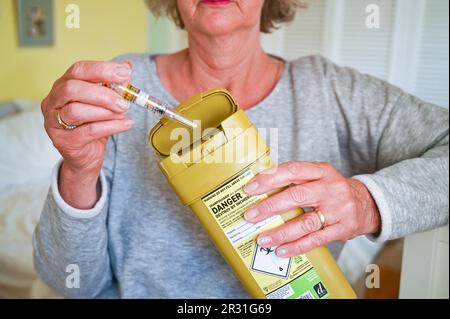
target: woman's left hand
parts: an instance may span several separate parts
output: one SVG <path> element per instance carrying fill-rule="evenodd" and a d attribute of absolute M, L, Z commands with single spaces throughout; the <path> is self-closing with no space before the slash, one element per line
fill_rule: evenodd
<path fill-rule="evenodd" d="M 284 257 L 295 256 L 335 241 L 347 240 L 363 234 L 373 234 L 379 232 L 381 221 L 377 206 L 365 185 L 358 180 L 344 177 L 332 165 L 325 163 L 318 163 L 291 161 L 278 166 L 275 170 L 271 169 L 268 173 L 261 173 L 250 181 L 244 189 L 248 195 L 258 195 L 273 191 L 283 187 L 288 188 L 259 202 L 246 212 L 245 217 L 249 222 L 256 223 L 274 215 L 279 215 L 299 207 L 314 207 L 316 211 L 303 214 L 276 228 L 266 231 L 259 235 L 257 241 L 259 245 L 266 248 L 277 246 L 277 255 Z M 324 217 L 321 221 L 320 213 Z"/>

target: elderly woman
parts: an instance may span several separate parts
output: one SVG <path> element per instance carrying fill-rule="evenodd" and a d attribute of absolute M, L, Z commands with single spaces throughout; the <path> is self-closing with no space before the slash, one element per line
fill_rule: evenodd
<path fill-rule="evenodd" d="M 277 255 L 293 256 L 327 244 L 336 257 L 346 239 L 368 234 L 373 240 L 384 241 L 448 224 L 448 111 L 426 103 L 382 81 L 347 68 L 342 68 L 319 56 L 288 61 L 266 54 L 260 45 L 260 32 L 268 32 L 278 23 L 292 20 L 301 2 L 293 0 L 202 0 L 147 0 L 149 7 L 155 14 L 168 14 L 188 33 L 189 47 L 178 53 L 167 55 L 132 54 L 119 57 L 113 62 L 77 62 L 58 80 L 42 103 L 46 130 L 64 159 L 54 170 L 51 189 L 34 236 L 35 265 L 42 278 L 51 286 L 67 297 L 245 298 L 249 296 L 224 261 L 193 214 L 179 203 L 157 167 L 157 159 L 147 144 L 146 134 L 156 121 L 153 115 L 140 108 L 131 108 L 113 91 L 97 84 L 101 82 L 131 82 L 174 105 L 202 91 L 222 86 L 230 91 L 257 127 L 279 129 L 279 168 L 269 174 L 258 175 L 244 190 L 251 195 L 265 193 L 285 185 L 287 189 L 260 202 L 244 215 L 251 223 L 299 207 L 318 207 L 323 214 L 307 213 L 258 237 L 259 244 L 266 247 L 278 246 Z M 79 269 L 80 282 L 70 280 L 73 269 Z"/>

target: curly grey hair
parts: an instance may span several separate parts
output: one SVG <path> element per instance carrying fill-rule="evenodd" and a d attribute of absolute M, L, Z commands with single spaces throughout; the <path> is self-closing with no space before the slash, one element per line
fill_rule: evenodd
<path fill-rule="evenodd" d="M 305 6 L 304 1 L 300 0 L 265 0 L 262 12 L 260 30 L 265 33 L 269 33 L 275 29 L 276 29 L 279 24 L 284 23 L 291 22 L 294 18 L 298 8 L 304 8 Z M 145 0 L 146 3 L 151 12 L 156 16 L 161 16 L 165 15 L 171 18 L 177 26 L 183 29 L 184 25 L 179 12 L 177 4 L 177 0 Z"/>

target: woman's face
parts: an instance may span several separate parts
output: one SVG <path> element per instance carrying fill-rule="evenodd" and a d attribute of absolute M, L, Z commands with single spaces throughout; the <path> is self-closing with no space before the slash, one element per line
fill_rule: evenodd
<path fill-rule="evenodd" d="M 188 32 L 199 32 L 214 35 L 219 35 L 229 33 L 241 29 L 257 27 L 259 30 L 262 8 L 264 4 L 264 0 L 177 0 L 179 11 Z"/>

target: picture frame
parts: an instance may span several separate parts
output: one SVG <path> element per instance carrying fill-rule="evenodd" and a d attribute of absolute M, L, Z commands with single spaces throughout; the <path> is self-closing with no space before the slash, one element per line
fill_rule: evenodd
<path fill-rule="evenodd" d="M 16 0 L 17 10 L 18 33 L 19 47 L 52 46 L 54 43 L 54 25 L 53 0 Z"/>

